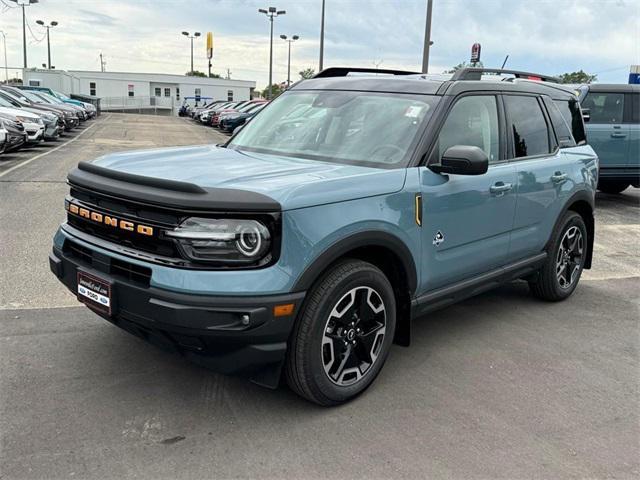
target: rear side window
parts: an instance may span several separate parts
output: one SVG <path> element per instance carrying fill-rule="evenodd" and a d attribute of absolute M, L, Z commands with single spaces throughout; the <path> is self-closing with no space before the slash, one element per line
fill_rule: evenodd
<path fill-rule="evenodd" d="M 636 125 L 640 123 L 640 93 L 629 93 L 625 95 L 625 110 L 629 110 L 629 114 L 625 117 L 630 119 L 630 122 Z"/>
<path fill-rule="evenodd" d="M 583 108 L 590 109 L 590 123 L 609 124 L 622 123 L 624 112 L 624 93 L 589 92 L 582 103 Z"/>
<path fill-rule="evenodd" d="M 567 124 L 571 128 L 571 132 L 574 140 L 577 145 L 582 145 L 586 144 L 586 137 L 583 119 L 579 104 L 577 100 L 573 99 L 569 101 L 555 100 L 554 102 Z"/>
<path fill-rule="evenodd" d="M 505 95 L 504 99 L 508 117 L 508 125 L 512 135 L 514 147 L 514 158 L 517 158 L 540 155 L 551 153 L 548 126 L 537 98 L 530 96 L 523 96 Z"/>

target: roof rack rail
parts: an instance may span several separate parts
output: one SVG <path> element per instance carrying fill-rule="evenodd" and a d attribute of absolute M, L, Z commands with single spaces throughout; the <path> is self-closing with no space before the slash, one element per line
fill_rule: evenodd
<path fill-rule="evenodd" d="M 346 76 L 350 73 L 367 73 L 380 74 L 403 75 L 414 75 L 419 74 L 419 72 L 385 69 L 366 68 L 358 67 L 331 67 L 323 70 L 316 74 L 313 78 L 342 77 Z"/>
<path fill-rule="evenodd" d="M 552 76 L 535 73 L 504 69 L 491 68 L 467 67 L 456 71 L 450 80 L 481 80 L 482 75 L 486 73 L 503 74 L 511 74 L 516 78 L 534 80 L 557 83 L 561 83 L 559 78 Z"/>

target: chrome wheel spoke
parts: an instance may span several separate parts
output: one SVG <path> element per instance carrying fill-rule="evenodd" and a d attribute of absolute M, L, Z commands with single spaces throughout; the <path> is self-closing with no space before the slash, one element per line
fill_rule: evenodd
<path fill-rule="evenodd" d="M 571 226 L 565 233 L 561 239 L 556 258 L 556 274 L 560 287 L 565 289 L 571 287 L 578 276 L 582 266 L 583 260 L 583 256 L 584 242 L 582 233 L 577 226 Z"/>

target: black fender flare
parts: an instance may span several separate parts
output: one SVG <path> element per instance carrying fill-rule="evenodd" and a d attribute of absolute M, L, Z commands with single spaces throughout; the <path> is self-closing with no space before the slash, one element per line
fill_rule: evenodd
<path fill-rule="evenodd" d="M 344 238 L 331 245 L 310 264 L 297 279 L 291 291 L 307 291 L 327 267 L 350 251 L 363 247 L 382 247 L 393 251 L 399 258 L 407 275 L 407 281 L 409 288 L 409 294 L 413 296 L 417 287 L 417 270 L 414 258 L 406 244 L 396 235 L 381 231 L 372 230 L 359 232 Z"/>
<path fill-rule="evenodd" d="M 555 232 L 559 223 L 566 213 L 577 201 L 584 201 L 591 207 L 591 218 L 586 219 L 586 224 L 588 236 L 587 255 L 585 259 L 585 268 L 589 269 L 591 267 L 593 251 L 595 228 L 595 222 L 593 214 L 595 210 L 595 196 L 584 189 L 575 193 L 567 200 L 554 225 L 552 232 Z M 545 251 L 548 251 L 551 241 L 551 237 L 545 246 Z"/>

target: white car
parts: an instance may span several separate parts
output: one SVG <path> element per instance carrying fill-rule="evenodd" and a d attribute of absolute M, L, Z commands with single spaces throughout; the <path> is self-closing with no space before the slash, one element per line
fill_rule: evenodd
<path fill-rule="evenodd" d="M 31 144 L 43 140 L 45 128 L 43 120 L 40 115 L 39 115 L 20 109 L 5 107 L 0 107 L 0 113 L 1 113 L 15 121 L 20 122 L 24 127 L 27 134 L 27 141 Z"/>

